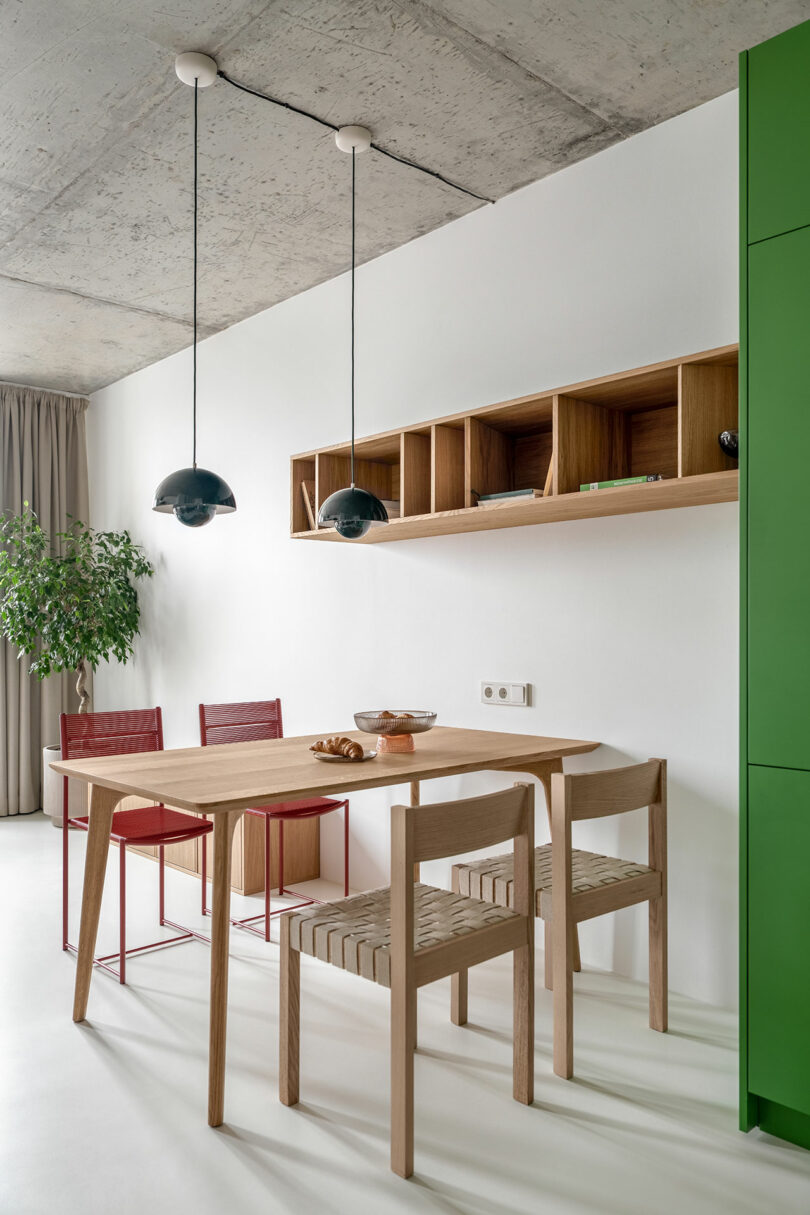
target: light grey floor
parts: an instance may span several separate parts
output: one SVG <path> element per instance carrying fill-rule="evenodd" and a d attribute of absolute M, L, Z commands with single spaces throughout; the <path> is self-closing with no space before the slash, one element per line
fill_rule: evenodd
<path fill-rule="evenodd" d="M 404 1212 L 652 1215 L 810 1212 L 810 1154 L 755 1132 L 745 1137 L 736 1130 L 735 1017 L 675 996 L 667 1036 L 646 1029 L 646 991 L 640 984 L 589 971 L 576 978 L 576 1081 L 564 1082 L 550 1072 L 550 996 L 538 990 L 535 1106 L 529 1110 L 511 1101 L 510 966 L 502 959 L 478 968 L 471 981 L 471 1024 L 465 1031 L 448 1024 L 448 984 L 438 983 L 420 992 L 416 1093 L 416 1177 L 406 1184 L 388 1172 L 387 992 L 306 958 L 302 968 L 303 1016 L 302 1105 L 291 1111 L 277 1102 L 277 949 L 243 933 L 232 933 L 226 1124 L 216 1132 L 206 1126 L 208 952 L 196 942 L 133 960 L 127 989 L 97 971 L 85 1025 L 70 1022 L 74 959 L 59 950 L 60 833 L 38 816 L 0 822 L 0 1092 L 0 1212 L 4 1215 L 218 1215 L 227 1214 L 374 1215 Z M 129 863 L 130 941 L 154 939 L 155 864 L 135 857 Z M 173 873 L 168 887 L 172 913 L 194 919 L 199 890 L 195 880 Z M 100 943 L 116 947 L 116 868 L 110 867 Z M 84 838 L 72 832 L 74 895 L 78 896 Z"/>

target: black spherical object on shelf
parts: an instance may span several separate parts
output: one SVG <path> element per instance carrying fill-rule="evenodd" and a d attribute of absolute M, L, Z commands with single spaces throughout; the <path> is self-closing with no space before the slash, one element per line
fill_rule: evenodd
<path fill-rule="evenodd" d="M 235 498 L 228 484 L 217 474 L 205 469 L 190 467 L 173 472 L 161 482 L 156 492 L 153 509 L 160 513 L 174 513 L 177 519 L 186 526 L 195 527 L 203 526 L 212 520 L 215 514 L 233 512 L 236 508 Z"/>
<path fill-rule="evenodd" d="M 320 509 L 318 521 L 320 527 L 334 527 L 341 536 L 347 539 L 358 539 L 367 533 L 370 527 L 388 523 L 388 516 L 385 506 L 376 496 L 358 487 L 352 486 L 337 491 L 328 497 Z"/>
<path fill-rule="evenodd" d="M 721 448 L 727 456 L 734 459 L 738 459 L 739 455 L 739 443 L 738 430 L 734 429 L 729 429 L 722 432 L 718 437 L 718 441 Z"/>

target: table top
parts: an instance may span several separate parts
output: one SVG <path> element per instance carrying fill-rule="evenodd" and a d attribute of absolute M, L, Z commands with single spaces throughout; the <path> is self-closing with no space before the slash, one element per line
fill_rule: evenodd
<path fill-rule="evenodd" d="M 595 750 L 597 742 L 466 729 L 441 726 L 415 737 L 415 751 L 403 754 L 379 754 L 375 759 L 361 763 L 325 764 L 315 759 L 308 747 L 324 734 L 286 738 L 57 762 L 50 765 L 58 773 L 127 794 L 136 795 L 198 813 L 214 813 L 327 794 L 335 794 L 495 768 L 514 768 L 517 776 L 523 764 L 535 764 Z M 353 730 L 345 735 L 369 746 L 370 736 Z"/>

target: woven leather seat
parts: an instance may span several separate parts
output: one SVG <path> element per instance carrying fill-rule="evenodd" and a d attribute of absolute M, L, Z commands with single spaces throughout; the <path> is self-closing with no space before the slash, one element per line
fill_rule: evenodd
<path fill-rule="evenodd" d="M 390 988 L 390 887 L 376 890 L 289 914 L 291 948 Z M 501 906 L 419 883 L 414 885 L 414 953 L 516 916 L 514 912 Z"/>
<path fill-rule="evenodd" d="M 459 890 L 462 894 L 506 907 L 512 907 L 513 891 L 513 866 L 511 853 L 453 866 L 458 878 Z M 576 894 L 652 873 L 649 866 L 572 848 L 572 894 Z M 550 896 L 552 885 L 552 845 L 548 844 L 535 849 L 536 914 L 543 919 L 550 914 Z"/>

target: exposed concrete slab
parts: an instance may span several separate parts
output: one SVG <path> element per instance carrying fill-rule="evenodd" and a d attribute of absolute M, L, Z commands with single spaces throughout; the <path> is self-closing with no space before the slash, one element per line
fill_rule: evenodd
<path fill-rule="evenodd" d="M 432 0 L 420 0 L 432 12 L 455 23 L 527 71 L 539 76 L 626 134 L 645 129 L 737 87 L 739 52 L 810 18 L 810 0 L 634 0 Z"/>
<path fill-rule="evenodd" d="M 117 304 L 18 282 L 0 276 L 0 379 L 14 383 L 32 384 L 59 391 L 89 393 L 99 385 L 112 382 L 120 376 L 122 366 L 133 372 L 190 344 L 191 327 L 181 321 L 123 307 Z"/>
<path fill-rule="evenodd" d="M 182 49 L 208 50 L 231 75 L 336 122 L 364 121 L 381 144 L 494 199 L 734 86 L 737 50 L 810 16 L 810 0 L 750 4 L 705 0 L 560 0 L 175 0 L 169 13 L 155 0 L 6 0 L 0 14 L 0 377 L 89 391 L 188 344 L 190 314 L 191 94 L 173 75 L 173 56 Z M 205 332 L 213 332 L 345 270 L 348 260 L 349 167 L 323 127 L 218 83 L 201 94 L 200 313 Z M 480 204 L 432 179 L 371 152 L 359 161 L 359 257 L 364 261 L 458 217 Z"/>

